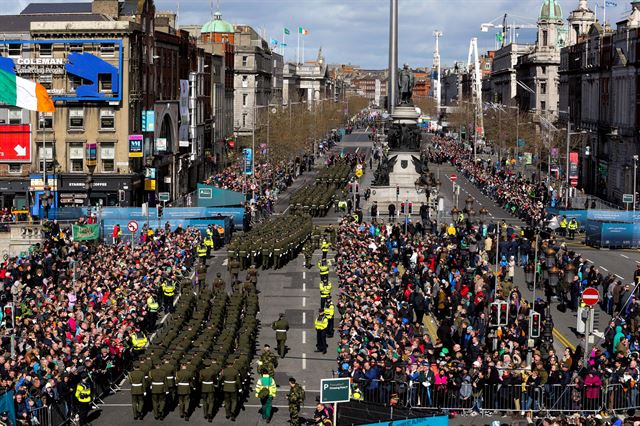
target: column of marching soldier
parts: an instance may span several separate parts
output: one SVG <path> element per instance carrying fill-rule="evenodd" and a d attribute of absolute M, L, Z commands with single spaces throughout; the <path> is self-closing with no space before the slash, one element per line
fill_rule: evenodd
<path fill-rule="evenodd" d="M 213 284 L 213 289 L 203 289 L 197 296 L 191 291 L 183 292 L 168 322 L 158 333 L 156 340 L 143 352 L 139 354 L 129 375 L 134 419 L 142 420 L 150 404 L 155 419 L 163 419 L 177 404 L 181 418 L 188 420 L 201 400 L 204 418 L 212 423 L 215 408 L 224 402 L 226 418 L 235 421 L 240 406 L 247 398 L 251 381 L 250 363 L 255 353 L 255 342 L 257 331 L 258 296 L 256 291 L 257 273 L 249 272 L 245 283 L 233 283 L 231 296 L 227 293 L 225 284 L 219 273 Z"/>

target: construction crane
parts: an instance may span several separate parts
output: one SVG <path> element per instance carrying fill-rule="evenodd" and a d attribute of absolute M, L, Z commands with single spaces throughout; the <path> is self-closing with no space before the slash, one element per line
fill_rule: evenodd
<path fill-rule="evenodd" d="M 536 29 L 538 28 L 537 24 L 521 23 L 508 23 L 507 18 L 508 14 L 506 12 L 502 18 L 502 24 L 495 24 L 494 22 L 501 18 L 499 17 L 495 18 L 492 22 L 486 23 L 481 24 L 481 32 L 488 32 L 490 28 L 500 29 L 500 36 L 499 40 L 501 43 L 501 47 L 504 47 L 507 42 L 507 30 L 511 38 L 510 43 L 513 43 L 514 41 L 515 30 L 520 29 Z"/>
<path fill-rule="evenodd" d="M 477 42 L 477 38 L 475 37 L 470 40 L 467 68 L 470 72 L 472 80 L 472 100 L 474 108 L 474 139 L 473 143 L 474 161 L 477 154 L 477 146 L 478 140 L 482 138 L 484 134 L 483 115 L 482 92 L 482 84 Z"/>
<path fill-rule="evenodd" d="M 436 100 L 437 106 L 437 114 L 440 115 L 441 101 L 441 78 L 440 76 L 441 72 L 439 48 L 439 38 L 442 37 L 443 33 L 437 30 L 432 33 L 435 39 L 435 49 L 433 55 L 433 61 L 432 80 L 434 84 L 434 96 Z"/>

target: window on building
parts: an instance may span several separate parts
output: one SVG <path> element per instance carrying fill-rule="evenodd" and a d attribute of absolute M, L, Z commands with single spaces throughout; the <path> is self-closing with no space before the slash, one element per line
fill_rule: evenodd
<path fill-rule="evenodd" d="M 100 52 L 101 56 L 106 57 L 113 57 L 115 54 L 115 44 L 111 43 L 101 43 L 100 46 Z"/>
<path fill-rule="evenodd" d="M 43 74 L 38 77 L 38 81 L 45 89 L 50 90 L 52 89 L 52 75 L 50 74 Z"/>
<path fill-rule="evenodd" d="M 17 174 L 22 172 L 22 164 L 16 163 L 9 163 L 8 168 L 8 172 L 13 174 Z"/>
<path fill-rule="evenodd" d="M 68 89 L 70 93 L 75 93 L 78 87 L 86 84 L 90 84 L 92 83 L 88 82 L 82 78 L 74 75 L 68 74 L 68 85 L 69 85 Z"/>
<path fill-rule="evenodd" d="M 248 76 L 242 76 L 242 87 L 248 87 Z"/>
<path fill-rule="evenodd" d="M 20 44 L 9 44 L 8 49 L 8 56 L 11 57 L 20 57 L 22 53 L 22 45 Z"/>
<path fill-rule="evenodd" d="M 84 151 L 85 151 L 83 143 L 69 143 L 69 155 L 68 157 L 70 162 L 69 167 L 69 172 L 82 172 L 84 164 Z"/>
<path fill-rule="evenodd" d="M 546 94 L 547 92 L 547 84 L 546 82 L 542 82 L 540 86 L 541 94 Z"/>
<path fill-rule="evenodd" d="M 543 30 L 542 33 L 542 46 L 547 46 L 548 44 L 548 32 L 547 30 Z"/>
<path fill-rule="evenodd" d="M 546 103 L 545 101 L 541 101 L 541 109 L 542 111 L 546 111 Z"/>
<path fill-rule="evenodd" d="M 98 78 L 99 84 L 99 91 L 101 92 L 105 92 L 109 93 L 112 92 L 112 78 L 111 74 L 99 74 Z"/>
<path fill-rule="evenodd" d="M 69 120 L 68 125 L 69 129 L 74 130 L 82 130 L 84 127 L 84 109 L 81 107 L 68 107 L 69 116 Z"/>
<path fill-rule="evenodd" d="M 53 44 L 49 43 L 45 44 L 40 44 L 39 47 L 39 56 L 42 57 L 50 57 L 52 56 L 53 48 Z"/>
<path fill-rule="evenodd" d="M 100 155 L 102 170 L 104 172 L 115 172 L 115 162 L 114 164 L 115 156 L 115 143 L 100 143 Z"/>
<path fill-rule="evenodd" d="M 69 51 L 71 52 L 78 53 L 82 53 L 83 51 L 83 44 L 69 44 Z"/>
<path fill-rule="evenodd" d="M 111 109 L 100 109 L 100 130 L 115 130 L 115 111 Z"/>
<path fill-rule="evenodd" d="M 247 114 L 245 113 L 243 113 L 242 116 L 242 127 L 246 127 L 247 124 L 246 123 Z"/>
<path fill-rule="evenodd" d="M 38 122 L 39 129 L 52 129 L 53 127 L 53 113 L 49 112 L 44 112 L 46 113 L 40 113 L 40 116 Z"/>
<path fill-rule="evenodd" d="M 246 107 L 247 106 L 248 94 L 243 94 L 242 97 L 242 103 L 243 107 Z"/>
<path fill-rule="evenodd" d="M 247 65 L 248 67 L 248 56 L 242 56 L 242 66 L 246 67 Z"/>
<path fill-rule="evenodd" d="M 545 75 L 546 73 L 546 67 L 547 66 L 543 65 L 541 67 L 541 74 Z"/>
<path fill-rule="evenodd" d="M 38 169 L 40 172 L 44 171 L 44 162 L 46 162 L 46 170 L 53 171 L 53 148 L 50 143 L 46 145 L 43 149 L 42 144 L 38 144 Z"/>
<path fill-rule="evenodd" d="M 8 124 L 13 125 L 17 125 L 22 124 L 22 110 L 16 109 L 10 109 L 8 112 Z"/>

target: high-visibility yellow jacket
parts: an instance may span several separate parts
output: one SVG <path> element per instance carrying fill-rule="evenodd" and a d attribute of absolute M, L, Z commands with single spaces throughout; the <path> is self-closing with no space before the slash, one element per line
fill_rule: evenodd
<path fill-rule="evenodd" d="M 159 308 L 159 305 L 152 296 L 149 296 L 146 303 L 147 303 L 147 308 L 149 312 L 157 312 Z"/>
<path fill-rule="evenodd" d="M 325 330 L 328 326 L 328 320 L 327 318 L 323 316 L 321 318 L 320 316 L 315 320 L 314 325 L 316 330 Z"/>
<path fill-rule="evenodd" d="M 81 383 L 78 383 L 76 387 L 75 396 L 77 400 L 81 403 L 89 403 L 91 400 L 91 391 L 90 387 L 86 386 Z"/>
<path fill-rule="evenodd" d="M 276 396 L 276 383 L 274 379 L 267 374 L 263 374 L 257 382 L 256 385 L 256 398 L 259 398 L 259 393 L 263 388 L 267 388 L 269 391 L 269 396 L 273 398 Z"/>
<path fill-rule="evenodd" d="M 175 293 L 175 286 L 172 282 L 168 282 L 167 281 L 163 282 L 162 287 L 161 286 L 164 295 L 168 297 L 172 297 Z"/>
<path fill-rule="evenodd" d="M 131 340 L 134 350 L 141 350 L 145 348 L 147 346 L 148 340 L 144 333 L 140 332 L 139 333 L 135 333 L 131 336 Z"/>
<path fill-rule="evenodd" d="M 324 310 L 325 318 L 330 319 L 332 319 L 335 313 L 335 307 L 333 303 L 332 302 L 328 304 L 326 304 Z"/>
<path fill-rule="evenodd" d="M 319 285 L 320 293 L 321 298 L 325 298 L 329 296 L 331 293 L 332 287 L 332 283 L 328 282 L 325 284 L 321 281 Z"/>

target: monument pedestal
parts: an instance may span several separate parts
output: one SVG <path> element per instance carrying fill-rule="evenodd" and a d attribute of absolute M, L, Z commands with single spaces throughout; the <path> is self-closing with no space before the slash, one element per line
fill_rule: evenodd
<path fill-rule="evenodd" d="M 419 210 L 421 203 L 426 203 L 427 199 L 423 188 L 416 189 L 415 181 L 419 180 L 420 176 L 416 171 L 411 157 L 417 153 L 409 152 L 393 152 L 392 154 L 397 157 L 392 173 L 389 174 L 389 186 L 371 186 L 371 200 L 377 202 L 380 216 L 385 218 L 388 213 L 388 208 L 389 204 L 395 204 L 397 213 L 400 213 L 400 204 L 408 201 L 413 204 L 413 215 L 419 215 Z M 396 194 L 399 188 L 399 195 Z"/>

